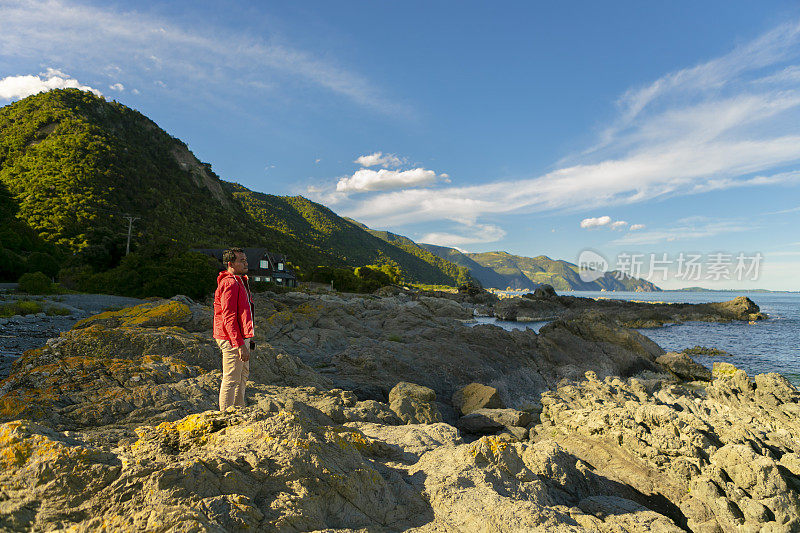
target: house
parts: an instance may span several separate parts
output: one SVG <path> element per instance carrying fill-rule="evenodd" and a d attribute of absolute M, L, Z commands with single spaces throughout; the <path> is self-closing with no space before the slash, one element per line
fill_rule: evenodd
<path fill-rule="evenodd" d="M 295 274 L 286 267 L 286 257 L 281 254 L 272 253 L 263 248 L 243 248 L 248 261 L 248 276 L 251 281 L 256 282 L 271 282 L 281 286 L 297 287 L 297 280 Z M 193 251 L 209 255 L 215 258 L 219 261 L 221 271 L 223 268 L 222 261 L 223 249 L 194 249 Z"/>

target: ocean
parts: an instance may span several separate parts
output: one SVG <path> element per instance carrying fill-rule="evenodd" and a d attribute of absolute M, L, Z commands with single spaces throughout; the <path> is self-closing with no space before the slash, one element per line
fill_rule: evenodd
<path fill-rule="evenodd" d="M 746 371 L 751 377 L 759 373 L 776 372 L 782 374 L 794 384 L 800 387 L 800 293 L 725 292 L 721 291 L 697 292 L 680 291 L 650 292 L 614 292 L 584 291 L 566 292 L 558 291 L 559 295 L 629 300 L 677 303 L 699 303 L 728 301 L 738 296 L 747 296 L 756 303 L 770 319 L 751 324 L 745 322 L 719 323 L 691 322 L 638 330 L 668 351 L 678 351 L 700 345 L 724 350 L 732 356 L 691 356 L 699 363 L 711 368 L 715 361 L 728 362 Z M 477 320 L 481 323 L 492 323 L 507 329 L 531 328 L 537 331 L 546 323 L 542 322 L 522 323 L 501 321 L 486 318 Z"/>

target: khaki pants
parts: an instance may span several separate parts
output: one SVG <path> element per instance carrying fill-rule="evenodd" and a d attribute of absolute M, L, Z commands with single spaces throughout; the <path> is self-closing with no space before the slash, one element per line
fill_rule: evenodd
<path fill-rule="evenodd" d="M 239 359 L 238 352 L 238 348 L 233 346 L 229 340 L 215 339 L 222 352 L 222 379 L 219 396 L 219 402 L 220 410 L 224 411 L 231 406 L 236 406 L 245 407 L 244 401 L 246 384 L 249 374 L 249 361 L 244 362 Z"/>

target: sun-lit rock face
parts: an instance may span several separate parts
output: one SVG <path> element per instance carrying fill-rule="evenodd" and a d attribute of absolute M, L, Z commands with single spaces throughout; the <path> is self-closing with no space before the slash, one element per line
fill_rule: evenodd
<path fill-rule="evenodd" d="M 693 531 L 719 531 L 756 530 L 768 523 L 773 530 L 792 531 L 800 528 L 800 471 L 797 453 L 800 449 L 800 393 L 784 378 L 776 374 L 759 374 L 754 382 L 742 371 L 726 365 L 729 372 L 715 371 L 715 379 L 705 390 L 651 381 L 608 379 L 601 381 L 587 372 L 588 381 L 563 386 L 543 396 L 542 426 L 536 429 L 541 438 L 553 439 L 571 453 L 595 467 L 597 472 L 648 498 L 662 501 L 663 512 Z"/>

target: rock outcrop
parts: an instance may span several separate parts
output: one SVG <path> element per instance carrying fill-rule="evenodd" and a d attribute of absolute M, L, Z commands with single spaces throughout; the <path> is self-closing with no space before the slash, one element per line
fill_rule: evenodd
<path fill-rule="evenodd" d="M 742 370 L 724 371 L 720 369 L 706 391 L 667 384 L 659 380 L 623 380 L 611 378 L 601 381 L 590 372 L 587 381 L 565 385 L 543 395 L 542 426 L 536 428 L 536 438 L 553 440 L 604 476 L 620 484 L 620 493 L 669 517 L 679 525 L 695 532 L 757 531 L 795 531 L 800 529 L 800 472 L 797 461 L 800 445 L 794 436 L 800 431 L 800 393 L 781 376 L 774 374 L 759 375 L 753 383 Z"/>
<path fill-rule="evenodd" d="M 468 301 L 398 295 L 384 298 L 287 293 L 258 295 L 257 348 L 252 359 L 246 409 L 215 410 L 220 377 L 218 350 L 209 333 L 211 309 L 179 297 L 93 317 L 16 361 L 10 378 L 0 382 L 0 530 L 147 531 L 519 531 L 655 531 L 660 532 L 797 531 L 800 523 L 800 393 L 779 374 L 761 374 L 753 380 L 732 365 L 716 363 L 710 383 L 681 384 L 675 378 L 690 379 L 654 342 L 596 311 L 557 320 L 539 331 L 507 331 L 491 326 L 466 327 L 462 322 L 474 309 Z"/>

